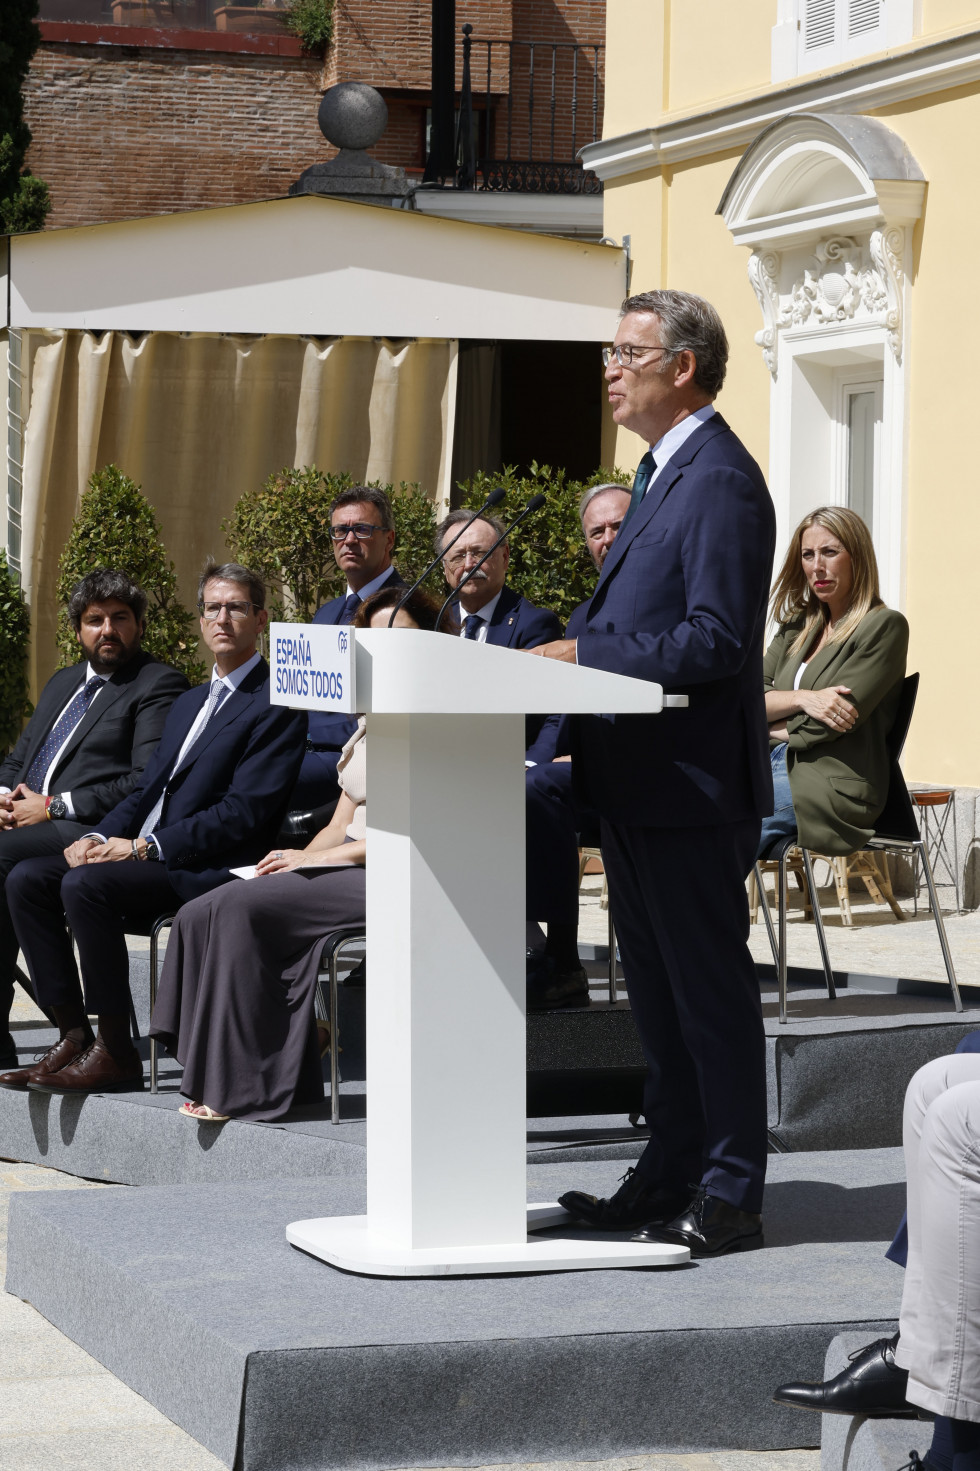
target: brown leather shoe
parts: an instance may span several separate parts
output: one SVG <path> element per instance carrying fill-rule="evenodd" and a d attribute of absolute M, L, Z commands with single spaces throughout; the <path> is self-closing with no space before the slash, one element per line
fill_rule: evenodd
<path fill-rule="evenodd" d="M 34 1062 L 29 1066 L 0 1074 L 0 1086 L 14 1090 L 26 1090 L 31 1082 L 42 1081 L 50 1075 L 58 1072 L 78 1058 L 91 1045 L 91 1041 L 79 1042 L 69 1037 L 60 1039 L 45 1052 L 36 1056 Z"/>
<path fill-rule="evenodd" d="M 100 1042 L 97 1040 L 75 1060 L 52 1075 L 28 1083 L 29 1090 L 38 1092 L 81 1095 L 117 1091 L 134 1091 L 142 1088 L 144 1083 L 142 1062 L 135 1048 L 131 1048 L 124 1061 L 115 1059 Z"/>

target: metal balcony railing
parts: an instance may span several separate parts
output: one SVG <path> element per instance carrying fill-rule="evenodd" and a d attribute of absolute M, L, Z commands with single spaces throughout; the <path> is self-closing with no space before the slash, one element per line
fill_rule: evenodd
<path fill-rule="evenodd" d="M 576 150 L 600 136 L 604 46 L 596 44 L 510 41 L 474 37 L 470 23 L 463 26 L 462 83 L 457 140 L 457 188 L 569 194 L 599 194 L 603 186 L 594 173 L 583 169 Z"/>

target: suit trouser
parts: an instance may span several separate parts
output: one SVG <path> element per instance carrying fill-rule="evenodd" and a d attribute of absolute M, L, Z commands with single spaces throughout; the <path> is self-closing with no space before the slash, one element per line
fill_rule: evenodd
<path fill-rule="evenodd" d="M 10 916 L 6 895 L 6 885 L 10 872 L 23 861 L 41 856 L 57 856 L 86 831 L 85 826 L 72 820 L 39 823 L 21 828 L 0 830 L 0 1033 L 5 1031 L 14 996 L 14 981 L 19 944 Z"/>
<path fill-rule="evenodd" d="M 120 1016 L 130 1011 L 129 960 L 126 942 L 127 924 L 144 926 L 163 913 L 177 911 L 182 901 L 171 884 L 166 868 L 156 863 L 120 861 L 71 868 L 61 856 L 28 860 L 18 865 L 7 879 L 7 895 L 13 923 L 39 1002 L 46 1007 L 78 1003 L 82 990 L 65 916 L 78 946 L 86 1012 Z"/>
<path fill-rule="evenodd" d="M 907 1179 L 908 1253 L 896 1362 L 909 1371 L 908 1400 L 936 1414 L 962 1420 L 980 1421 L 980 1126 L 980 1054 L 964 1053 L 939 1058 L 918 1069 L 906 1092 L 903 1132 Z"/>
<path fill-rule="evenodd" d="M 637 1168 L 651 1183 L 678 1186 L 702 1182 L 712 1194 L 745 1211 L 760 1212 L 767 1159 L 766 1053 L 759 984 L 747 943 L 749 922 L 745 880 L 755 858 L 760 825 L 758 819 L 721 826 L 661 829 L 619 826 L 602 821 L 602 846 L 612 909 L 631 1007 L 648 1067 L 643 1110 L 652 1135 Z"/>
<path fill-rule="evenodd" d="M 578 835 L 581 819 L 572 797 L 571 762 L 551 762 L 534 766 L 526 770 L 526 920 L 577 925 L 579 914 L 579 880 Z"/>

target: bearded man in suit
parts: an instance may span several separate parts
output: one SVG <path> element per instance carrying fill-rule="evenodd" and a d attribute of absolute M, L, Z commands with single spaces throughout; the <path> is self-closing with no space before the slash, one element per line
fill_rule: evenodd
<path fill-rule="evenodd" d="M 189 687 L 185 676 L 141 649 L 145 629 L 146 595 L 124 572 L 100 568 L 78 582 L 69 596 L 68 611 L 82 655 L 81 661 L 55 673 L 42 690 L 35 710 L 16 745 L 0 766 L 0 1070 L 16 1067 L 17 1053 L 8 1029 L 16 976 L 27 983 L 17 968 L 18 945 L 5 897 L 6 878 L 20 861 L 59 854 L 133 790 L 158 742 L 170 704 Z"/>
<path fill-rule="evenodd" d="M 758 981 L 747 945 L 748 915 L 744 882 L 755 857 L 762 817 L 773 810 L 762 677 L 763 642 L 775 540 L 775 513 L 760 469 L 712 405 L 724 381 L 729 346 L 717 312 L 698 296 L 665 289 L 627 298 L 613 348 L 603 353 L 613 418 L 649 443 L 634 484 L 631 506 L 603 563 L 602 573 L 576 637 L 543 646 L 534 653 L 652 681 L 689 697 L 689 707 L 651 716 L 589 716 L 572 720 L 573 771 L 580 798 L 601 815 L 601 843 L 631 1006 L 649 1067 L 643 1109 L 652 1134 L 637 1166 L 610 1200 L 571 1191 L 561 1201 L 574 1215 L 602 1229 L 643 1228 L 636 1239 L 687 1245 L 697 1257 L 760 1246 L 767 1143 L 765 1043 Z"/>

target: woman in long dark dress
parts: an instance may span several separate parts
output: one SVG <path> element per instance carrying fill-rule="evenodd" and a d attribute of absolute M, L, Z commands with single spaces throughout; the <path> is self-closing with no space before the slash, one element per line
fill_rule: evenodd
<path fill-rule="evenodd" d="M 312 1020 L 315 982 L 323 940 L 333 930 L 365 922 L 366 747 L 363 719 L 344 751 L 337 771 L 342 791 L 332 821 L 302 850 L 275 850 L 259 862 L 254 880 L 230 882 L 180 908 L 168 945 L 150 1031 L 183 1065 L 181 1112 L 202 1121 L 223 1122 L 230 1117 L 267 1122 L 280 1119 L 294 1107 L 323 1099 L 320 1045 Z M 397 615 L 396 627 L 433 628 L 439 603 L 418 591 Z M 402 588 L 380 591 L 359 608 L 356 625 L 385 627 Z"/>

